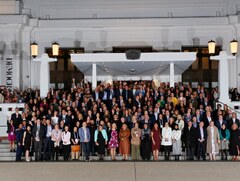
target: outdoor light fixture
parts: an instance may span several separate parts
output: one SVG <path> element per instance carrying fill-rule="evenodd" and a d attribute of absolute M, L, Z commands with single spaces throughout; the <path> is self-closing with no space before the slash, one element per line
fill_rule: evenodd
<path fill-rule="evenodd" d="M 237 54 L 238 48 L 238 41 L 235 39 L 233 39 L 230 43 L 230 48 L 232 55 L 236 56 L 235 55 Z"/>
<path fill-rule="evenodd" d="M 58 56 L 59 54 L 59 44 L 56 42 L 55 41 L 52 45 L 52 53 L 54 57 Z"/>
<path fill-rule="evenodd" d="M 31 55 L 34 59 L 35 58 L 38 56 L 38 44 L 34 42 L 31 44 Z"/>
<path fill-rule="evenodd" d="M 209 54 L 215 54 L 215 52 L 216 42 L 212 40 L 208 42 L 208 48 Z"/>

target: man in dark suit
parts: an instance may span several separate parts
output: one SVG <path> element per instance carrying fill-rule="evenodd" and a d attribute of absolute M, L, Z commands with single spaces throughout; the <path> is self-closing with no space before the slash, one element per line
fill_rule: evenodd
<path fill-rule="evenodd" d="M 23 136 L 24 132 L 22 128 L 22 123 L 20 123 L 18 129 L 16 129 L 16 142 L 17 146 L 16 157 L 16 161 L 21 161 L 21 158 L 23 150 L 23 146 L 22 144 L 23 140 Z"/>
<path fill-rule="evenodd" d="M 44 144 L 43 155 L 43 159 L 47 161 L 51 159 L 52 146 L 51 142 L 52 144 L 51 140 L 52 132 L 52 127 L 51 123 L 49 119 L 46 120 L 46 125 L 44 127 Z"/>
<path fill-rule="evenodd" d="M 205 122 L 201 121 L 198 128 L 197 133 L 198 133 L 197 138 L 197 147 L 198 151 L 197 152 L 198 160 L 200 160 L 200 156 L 202 156 L 203 160 L 206 160 L 206 147 L 207 135 L 207 131 L 205 127 L 204 129 L 204 123 Z"/>
<path fill-rule="evenodd" d="M 37 119 L 37 123 L 33 126 L 32 132 L 34 143 L 35 157 L 35 161 L 41 161 L 42 157 L 42 143 L 44 135 L 44 128 L 42 124 L 41 123 L 40 119 Z"/>
<path fill-rule="evenodd" d="M 210 122 L 213 121 L 213 118 L 210 111 L 207 111 L 206 114 L 203 119 L 204 123 L 204 127 L 207 128 L 208 127 Z"/>
<path fill-rule="evenodd" d="M 13 120 L 13 124 L 15 129 L 18 129 L 19 124 L 22 123 L 22 117 L 20 113 L 19 114 L 19 109 L 17 108 L 15 108 L 15 114 L 14 112 L 11 116 L 11 120 Z"/>
<path fill-rule="evenodd" d="M 222 125 L 223 124 L 227 125 L 227 123 L 224 119 L 223 121 L 223 116 L 221 114 L 218 116 L 218 120 L 215 121 L 215 126 L 219 129 L 221 129 Z"/>
<path fill-rule="evenodd" d="M 190 160 L 194 160 L 194 155 L 196 147 L 197 133 L 197 129 L 192 126 L 192 122 L 190 121 L 188 121 L 188 125 L 185 129 L 184 133 L 185 137 L 185 142 L 187 154 L 187 159 Z"/>
<path fill-rule="evenodd" d="M 238 118 L 237 120 L 237 116 L 235 112 L 232 113 L 232 118 L 230 118 L 227 122 L 227 128 L 230 130 L 232 130 L 232 126 L 235 122 L 239 128 L 240 125 L 240 122 Z"/>
<path fill-rule="evenodd" d="M 128 98 L 132 98 L 131 99 L 133 98 L 133 94 L 131 90 L 129 90 L 129 88 L 126 84 L 125 89 L 123 89 L 122 94 L 124 101 L 128 101 Z"/>

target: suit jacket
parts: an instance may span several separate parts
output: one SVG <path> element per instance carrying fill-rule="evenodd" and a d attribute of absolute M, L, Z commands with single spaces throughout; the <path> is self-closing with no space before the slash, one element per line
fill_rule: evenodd
<path fill-rule="evenodd" d="M 204 128 L 207 128 L 209 125 L 209 121 L 207 117 L 205 115 L 202 120 L 204 121 Z M 213 122 L 213 117 L 211 115 L 211 119 Z"/>
<path fill-rule="evenodd" d="M 11 120 L 13 120 L 13 124 L 15 128 L 16 129 L 17 129 L 19 125 L 22 121 L 22 117 L 20 113 L 18 113 L 18 118 L 16 114 L 17 113 L 13 113 L 11 116 Z"/>
<path fill-rule="evenodd" d="M 222 124 L 223 124 L 227 125 L 227 122 L 224 120 L 222 120 L 222 123 L 221 125 L 219 120 L 218 119 L 215 123 L 215 126 L 219 129 L 221 129 Z"/>
<path fill-rule="evenodd" d="M 39 133 L 39 138 L 41 142 L 44 136 L 44 127 L 41 123 Z M 34 140 L 36 138 L 37 126 L 37 124 L 33 126 L 32 133 Z"/>
<path fill-rule="evenodd" d="M 228 120 L 227 123 L 227 127 L 230 131 L 232 128 L 231 127 L 233 124 L 233 119 L 232 118 Z M 239 128 L 240 124 L 240 123 L 239 119 L 236 119 L 235 122 L 238 126 Z"/>
<path fill-rule="evenodd" d="M 207 137 L 207 132 L 206 128 L 203 127 L 203 135 L 204 143 L 206 143 Z M 201 132 L 199 127 L 198 127 L 197 131 L 198 135 L 197 133 L 197 139 L 199 140 L 203 139 L 201 137 Z"/>
<path fill-rule="evenodd" d="M 197 128 L 194 128 L 193 125 L 190 129 L 190 131 L 187 125 L 184 132 L 185 138 L 186 147 L 187 146 L 189 146 L 193 148 L 196 148 L 197 132 Z"/>
<path fill-rule="evenodd" d="M 79 131 L 80 141 L 82 143 L 84 143 L 84 140 L 85 136 L 83 127 L 81 127 L 80 129 L 79 127 Z M 90 142 L 90 132 L 89 128 L 86 127 L 87 136 L 86 140 L 87 138 Z"/>
<path fill-rule="evenodd" d="M 127 97 L 132 99 L 133 98 L 133 94 L 131 90 L 127 90 L 123 89 L 122 95 L 124 100 L 127 101 L 126 96 L 126 94 L 129 95 Z M 127 92 L 127 93 L 126 93 L 126 92 Z"/>

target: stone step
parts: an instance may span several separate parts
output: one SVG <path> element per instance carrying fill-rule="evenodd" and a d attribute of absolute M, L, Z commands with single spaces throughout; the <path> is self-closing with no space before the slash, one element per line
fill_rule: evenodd
<path fill-rule="evenodd" d="M 6 148 L 8 149 L 9 148 L 9 144 L 0 144 L 0 152 L 2 148 L 3 149 L 7 149 Z"/>
<path fill-rule="evenodd" d="M 15 157 L 16 155 L 16 153 L 12 152 L 0 152 L 0 157 Z"/>

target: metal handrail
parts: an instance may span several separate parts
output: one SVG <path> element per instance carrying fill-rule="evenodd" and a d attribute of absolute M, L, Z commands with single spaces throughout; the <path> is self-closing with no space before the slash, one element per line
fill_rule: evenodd
<path fill-rule="evenodd" d="M 224 105 L 226 104 L 228 108 L 229 108 L 235 112 L 238 112 L 236 113 L 240 114 L 240 111 L 235 109 L 236 108 L 233 108 L 225 103 L 222 102 L 218 100 L 217 99 L 216 104 L 220 103 Z M 239 100 L 239 104 L 240 106 L 240 102 Z"/>

